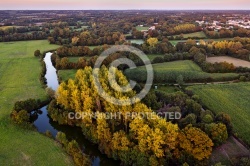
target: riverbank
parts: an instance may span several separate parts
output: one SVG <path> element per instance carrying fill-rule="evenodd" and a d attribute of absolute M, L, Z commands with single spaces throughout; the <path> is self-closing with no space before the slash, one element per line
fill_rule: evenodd
<path fill-rule="evenodd" d="M 59 46 L 55 45 L 51 45 L 45 40 L 40 40 L 38 41 L 30 41 L 16 42 L 0 43 L 0 94 L 1 92 L 0 101 L 0 131 L 1 135 L 0 140 L 0 165 L 53 165 L 57 166 L 66 165 L 73 165 L 71 159 L 56 142 L 37 132 L 23 129 L 11 123 L 10 118 L 10 113 L 16 101 L 23 100 L 30 98 L 46 100 L 46 94 L 41 84 L 40 83 L 39 76 L 41 69 L 39 59 L 34 57 L 34 52 L 37 48 L 43 51 L 55 49 Z"/>
<path fill-rule="evenodd" d="M 48 114 L 47 105 L 40 108 L 40 109 L 42 113 L 38 117 L 34 122 L 35 127 L 37 128 L 38 132 L 43 133 L 47 132 L 45 131 L 50 131 L 54 139 L 59 131 L 65 133 L 68 139 L 71 140 L 76 140 L 79 145 L 82 149 L 81 150 L 91 158 L 92 165 L 96 166 L 103 165 L 108 165 L 106 166 L 115 165 L 119 165 L 119 162 L 109 158 L 105 155 L 100 152 L 97 145 L 93 143 L 86 139 L 80 127 L 74 127 L 66 125 L 61 125 L 51 119 Z M 44 62 L 46 66 L 46 72 L 44 78 L 45 78 L 47 83 L 46 86 L 56 91 L 59 85 L 58 77 L 57 76 L 57 72 L 53 65 L 51 61 L 51 57 L 52 53 L 48 52 L 44 57 Z"/>

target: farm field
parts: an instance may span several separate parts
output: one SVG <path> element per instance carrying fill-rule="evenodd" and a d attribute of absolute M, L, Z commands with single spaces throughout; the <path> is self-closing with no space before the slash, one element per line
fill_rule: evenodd
<path fill-rule="evenodd" d="M 217 39 L 198 39 L 195 41 L 199 42 L 200 40 L 209 41 L 221 41 L 228 40 L 232 40 L 235 38 L 221 38 Z M 173 45 L 175 45 L 180 42 L 185 42 L 188 40 L 169 40 L 169 42 Z"/>
<path fill-rule="evenodd" d="M 237 133 L 238 137 L 242 139 L 247 143 L 250 144 L 250 118 L 249 120 L 250 112 L 250 104 L 249 100 L 250 92 L 250 83 L 232 83 L 234 84 L 207 85 L 203 85 L 191 86 L 189 87 L 194 93 L 195 94 L 199 95 L 206 107 L 212 111 L 216 113 L 223 112 L 228 113 L 231 117 L 231 118 L 233 125 L 234 132 Z"/>
<path fill-rule="evenodd" d="M 56 142 L 37 132 L 23 129 L 11 123 L 10 118 L 10 113 L 15 102 L 19 100 L 24 100 L 30 98 L 34 98 L 43 100 L 47 98 L 45 92 L 40 82 L 39 77 L 41 69 L 39 59 L 34 57 L 34 50 L 39 49 L 43 51 L 57 48 L 59 46 L 49 44 L 46 40 L 41 40 L 37 41 L 12 42 L 8 43 L 0 43 L 0 109 L 0 134 L 1 132 L 0 141 L 0 165 L 72 165 L 72 161 L 68 156 Z"/>
<path fill-rule="evenodd" d="M 14 28 L 14 27 L 18 28 L 16 27 L 23 27 L 21 26 L 1 26 L 0 29 L 3 30 L 10 28 Z"/>
<path fill-rule="evenodd" d="M 132 40 L 128 40 L 126 41 L 130 41 L 130 42 L 135 44 L 139 44 L 139 45 L 144 43 L 144 40 L 140 39 L 130 39 Z"/>
<path fill-rule="evenodd" d="M 135 28 L 139 31 L 148 30 L 150 28 L 148 27 L 135 26 L 137 27 Z"/>
<path fill-rule="evenodd" d="M 205 60 L 208 62 L 213 63 L 218 62 L 222 62 L 226 61 L 226 62 L 234 64 L 234 66 L 238 67 L 243 66 L 241 67 L 246 67 L 250 68 L 250 62 L 243 60 L 231 57 L 225 56 L 219 56 L 215 57 L 209 57 Z"/>
<path fill-rule="evenodd" d="M 81 28 L 79 28 L 75 29 L 75 26 L 70 26 L 73 30 L 74 31 L 80 31 L 88 28 L 90 26 L 81 26 Z"/>
<path fill-rule="evenodd" d="M 201 32 L 197 32 L 185 34 L 183 34 L 184 39 L 185 38 L 191 38 L 195 37 L 202 38 L 207 38 L 204 32 L 202 31 Z M 174 35 L 174 37 L 179 36 L 181 35 Z"/>
<path fill-rule="evenodd" d="M 165 54 L 147 54 L 147 56 L 151 62 L 154 58 L 158 57 L 162 57 L 163 59 L 164 55 Z"/>
<path fill-rule="evenodd" d="M 233 80 L 239 77 L 239 75 L 234 73 L 207 73 L 202 71 L 200 67 L 190 60 L 185 60 L 181 61 L 177 61 L 154 64 L 153 63 L 154 77 L 154 83 L 175 83 L 178 76 L 182 75 L 185 82 L 197 82 L 204 81 L 202 82 L 211 81 L 224 81 Z M 142 82 L 146 81 L 146 70 L 145 66 L 144 66 L 133 69 L 129 69 L 125 71 L 125 75 L 131 79 L 138 80 L 136 81 Z"/>

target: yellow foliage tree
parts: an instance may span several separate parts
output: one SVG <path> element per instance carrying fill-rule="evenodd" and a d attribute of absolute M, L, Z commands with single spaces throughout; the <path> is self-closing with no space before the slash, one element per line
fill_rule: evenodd
<path fill-rule="evenodd" d="M 185 155 L 186 154 L 192 156 L 196 159 L 199 160 L 208 159 L 212 152 L 213 143 L 212 141 L 204 132 L 197 128 L 191 126 L 187 126 L 182 130 L 181 131 L 178 136 L 180 150 L 183 150 Z"/>
<path fill-rule="evenodd" d="M 147 38 L 147 42 L 150 46 L 154 47 L 158 42 L 158 39 L 156 38 L 149 38 L 148 40 Z"/>

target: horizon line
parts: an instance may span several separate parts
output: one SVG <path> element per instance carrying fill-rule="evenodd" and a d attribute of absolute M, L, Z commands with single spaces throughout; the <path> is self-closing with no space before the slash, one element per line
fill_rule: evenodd
<path fill-rule="evenodd" d="M 103 11 L 132 11 L 130 10 L 137 11 L 146 11 L 144 10 L 151 11 L 234 11 L 250 11 L 250 9 L 0 9 L 0 11 L 31 11 L 49 11 L 53 10 L 58 11 L 78 11 L 91 10 L 96 11 L 94 10 Z"/>

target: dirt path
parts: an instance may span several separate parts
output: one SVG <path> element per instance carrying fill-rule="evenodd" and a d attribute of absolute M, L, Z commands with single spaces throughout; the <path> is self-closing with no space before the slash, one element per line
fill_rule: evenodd
<path fill-rule="evenodd" d="M 234 66 L 238 67 L 243 66 L 241 67 L 246 67 L 250 68 L 250 62 L 243 60 L 231 57 L 225 56 L 220 56 L 216 57 L 208 57 L 206 61 L 212 63 L 219 62 L 223 62 L 225 61 L 229 63 L 233 63 L 234 65 Z"/>
<path fill-rule="evenodd" d="M 250 157 L 250 151 L 235 138 L 232 136 L 230 137 L 229 137 L 227 141 L 222 145 L 213 150 L 212 156 L 211 157 L 211 161 L 212 163 L 225 162 L 229 164 L 230 163 L 232 158 L 245 157 Z"/>

